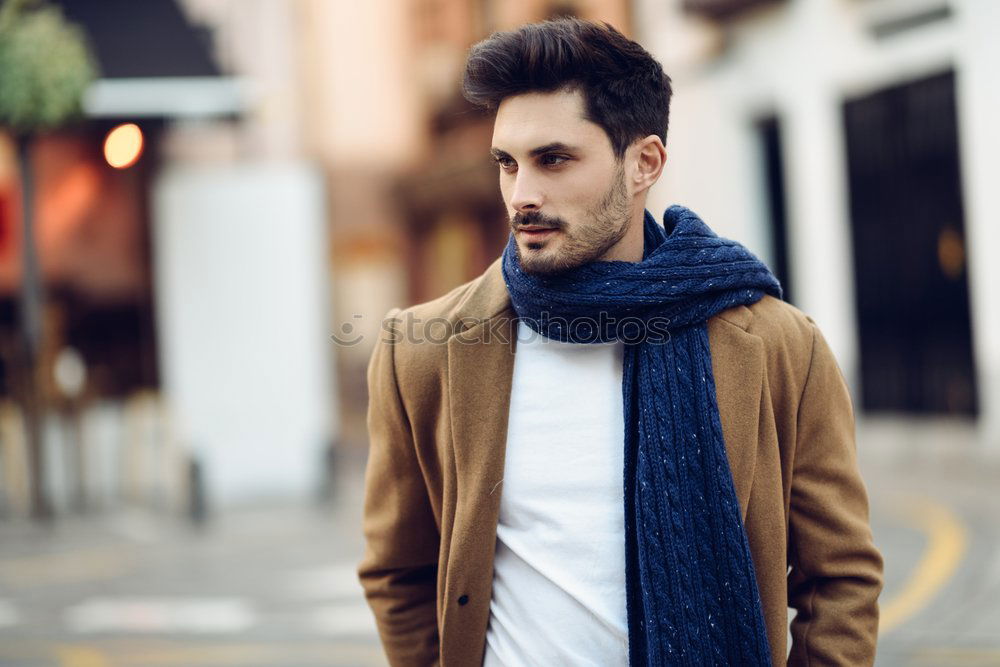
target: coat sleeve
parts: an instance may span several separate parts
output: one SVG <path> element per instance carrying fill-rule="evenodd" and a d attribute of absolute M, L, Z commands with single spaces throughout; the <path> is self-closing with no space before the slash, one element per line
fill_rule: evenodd
<path fill-rule="evenodd" d="M 868 497 L 858 467 L 854 434 L 854 415 L 846 383 L 826 342 L 814 324 L 810 365 L 798 410 L 796 445 L 792 474 L 789 519 L 789 605 L 798 611 L 791 624 L 792 642 L 788 665 L 848 665 L 855 667 L 873 664 L 879 619 L 877 599 L 882 587 L 882 557 L 874 545 L 869 523 Z"/>
<path fill-rule="evenodd" d="M 395 367 L 395 343 L 383 333 L 375 349 L 368 368 L 369 403 L 368 424 L 370 447 L 366 471 L 363 528 L 366 543 L 364 556 L 358 570 L 359 578 L 375 618 L 384 649 L 391 665 L 426 667 L 438 663 L 439 641 L 436 612 L 436 583 L 439 536 L 416 453 L 409 422 L 400 397 Z"/>

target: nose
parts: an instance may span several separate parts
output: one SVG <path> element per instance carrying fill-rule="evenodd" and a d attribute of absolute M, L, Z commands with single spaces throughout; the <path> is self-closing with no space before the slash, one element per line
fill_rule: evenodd
<path fill-rule="evenodd" d="M 541 189 L 536 179 L 532 178 L 525 170 L 522 170 L 516 175 L 510 202 L 511 207 L 519 212 L 537 211 L 541 207 L 543 200 Z"/>

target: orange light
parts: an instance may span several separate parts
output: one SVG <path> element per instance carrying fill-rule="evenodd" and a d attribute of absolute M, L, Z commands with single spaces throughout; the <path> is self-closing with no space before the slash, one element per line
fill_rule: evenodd
<path fill-rule="evenodd" d="M 143 151 L 143 135 L 141 130 L 135 123 L 125 123 L 116 127 L 109 132 L 104 142 L 104 155 L 109 165 L 117 169 L 125 169 L 135 164 Z"/>

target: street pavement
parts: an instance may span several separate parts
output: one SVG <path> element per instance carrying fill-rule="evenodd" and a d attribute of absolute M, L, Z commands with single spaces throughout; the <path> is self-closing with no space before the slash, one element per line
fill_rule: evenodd
<path fill-rule="evenodd" d="M 361 461 L 347 461 L 338 476 L 334 497 L 322 503 L 289 505 L 271 504 L 213 515 L 199 527 L 180 519 L 137 510 L 86 517 L 61 516 L 52 526 L 40 526 L 24 521 L 0 522 L 0 665 L 7 667 L 76 667 L 361 666 L 386 664 L 354 571 L 363 546 L 360 533 Z"/>
<path fill-rule="evenodd" d="M 1000 442 L 986 448 L 964 424 L 887 421 L 860 429 L 859 451 L 872 502 L 872 530 L 885 559 L 885 588 L 879 601 L 882 615 L 877 666 L 949 667 L 1000 666 L 1000 458 Z"/>
<path fill-rule="evenodd" d="M 308 505 L 265 505 L 215 514 L 200 528 L 170 516 L 134 509 L 87 516 L 63 516 L 47 527 L 20 520 L 0 520 L 0 666 L 33 667 L 369 666 L 385 664 L 372 621 L 353 572 L 363 547 L 360 534 L 361 460 L 348 459 L 339 465 L 334 498 Z M 886 561 L 886 585 L 882 598 L 882 629 L 877 666 L 958 667 L 1000 664 L 1000 456 L 985 457 L 964 427 L 903 426 L 893 423 L 865 425 L 858 436 L 862 467 L 871 494 L 873 533 Z"/>

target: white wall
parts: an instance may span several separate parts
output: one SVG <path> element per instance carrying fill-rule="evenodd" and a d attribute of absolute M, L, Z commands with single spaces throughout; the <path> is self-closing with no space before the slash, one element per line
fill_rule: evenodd
<path fill-rule="evenodd" d="M 154 194 L 154 262 L 163 387 L 179 442 L 192 448 L 206 468 L 210 503 L 227 504 L 267 497 L 305 497 L 319 481 L 322 447 L 336 431 L 328 318 L 328 279 L 323 186 L 319 172 L 298 163 L 171 167 L 157 181 Z"/>
<path fill-rule="evenodd" d="M 963 37 L 957 44 L 956 57 L 958 71 L 957 84 L 959 136 L 969 262 L 974 351 L 978 365 L 980 398 L 983 407 L 981 430 L 988 443 L 1000 452 L 1000 262 L 995 258 L 1000 250 L 1000 133 L 1000 87 L 997 83 L 1000 63 L 1000 4 L 994 0 L 964 0 L 956 9 L 957 26 Z"/>

